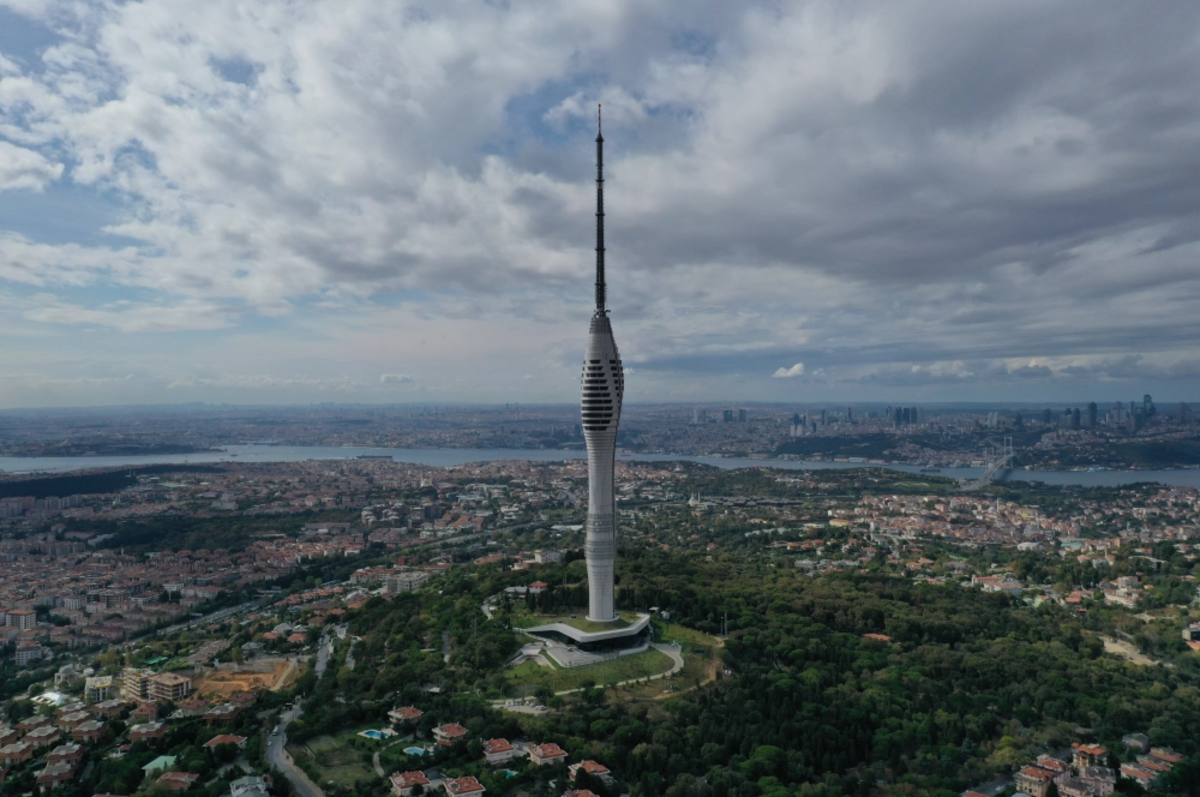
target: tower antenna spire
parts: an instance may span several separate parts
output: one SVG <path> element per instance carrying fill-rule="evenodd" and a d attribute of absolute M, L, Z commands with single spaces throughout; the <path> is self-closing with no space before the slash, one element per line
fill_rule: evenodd
<path fill-rule="evenodd" d="M 604 237 L 603 162 L 602 110 L 598 103 L 598 134 L 596 139 L 597 151 L 597 173 L 596 248 L 596 277 L 595 290 L 596 310 L 597 314 L 604 314 L 606 310 L 605 253 Z"/>

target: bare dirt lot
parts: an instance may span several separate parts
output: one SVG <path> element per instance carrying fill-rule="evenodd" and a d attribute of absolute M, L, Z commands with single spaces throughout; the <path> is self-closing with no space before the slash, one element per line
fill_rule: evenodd
<path fill-rule="evenodd" d="M 207 672 L 196 681 L 195 693 L 202 698 L 213 698 L 224 699 L 236 693 L 263 688 L 273 691 L 280 689 L 293 677 L 295 667 L 293 663 L 283 660 L 273 662 L 273 669 L 258 668 L 265 671 L 257 671 L 246 668 L 239 670 L 223 669 Z"/>
<path fill-rule="evenodd" d="M 1115 639 L 1105 635 L 1099 635 L 1103 643 L 1105 652 L 1116 655 L 1134 664 L 1141 666 L 1151 666 L 1159 663 L 1158 662 L 1141 653 L 1136 647 L 1127 641 Z"/>

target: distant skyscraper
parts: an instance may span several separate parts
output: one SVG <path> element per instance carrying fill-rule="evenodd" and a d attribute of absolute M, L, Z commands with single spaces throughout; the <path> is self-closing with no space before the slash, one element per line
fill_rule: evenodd
<path fill-rule="evenodd" d="M 747 423 L 747 410 L 743 408 L 738 410 L 738 422 L 743 423 Z"/>
<path fill-rule="evenodd" d="M 1098 405 L 1094 402 L 1089 402 L 1087 407 L 1088 417 L 1088 428 L 1094 428 L 1097 426 L 1098 418 Z"/>
<path fill-rule="evenodd" d="M 597 178 L 595 310 L 591 320 L 582 378 L 582 420 L 588 456 L 589 500 L 585 546 L 589 586 L 589 621 L 604 622 L 615 620 L 614 601 L 614 579 L 616 544 L 616 520 L 614 490 L 615 448 L 623 396 L 623 372 L 606 307 L 603 186 L 603 138 L 598 125 L 597 146 Z"/>
<path fill-rule="evenodd" d="M 724 410 L 722 418 L 724 423 L 730 423 L 734 422 L 734 415 L 733 410 Z"/>

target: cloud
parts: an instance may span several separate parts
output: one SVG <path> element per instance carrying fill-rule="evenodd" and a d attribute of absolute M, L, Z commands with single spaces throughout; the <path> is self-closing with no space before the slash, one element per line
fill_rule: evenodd
<path fill-rule="evenodd" d="M 168 390 L 192 388 L 228 388 L 257 391 L 282 388 L 291 389 L 297 388 L 324 392 L 353 393 L 364 389 L 367 385 L 347 377 L 329 379 L 304 376 L 282 377 L 278 376 L 229 374 L 215 377 L 193 377 L 178 379 L 167 385 Z"/>
<path fill-rule="evenodd" d="M 465 378 L 475 396 L 510 388 L 489 356 L 536 364 L 526 388 L 570 401 L 590 302 L 595 103 L 605 103 L 610 304 L 622 354 L 641 377 L 629 383 L 630 397 L 689 396 L 696 392 L 769 399 L 789 395 L 780 362 L 804 361 L 806 388 L 886 397 L 890 390 L 952 389 L 987 397 L 1140 379 L 1200 385 L 1177 355 L 1200 337 L 1200 180 L 1200 25 L 1187 2 L 1163 2 L 1152 16 L 1121 5 L 865 1 L 850 13 L 834 2 L 590 2 L 543 7 L 448 0 L 421 10 L 363 0 L 193 4 L 0 0 L 51 33 L 35 52 L 0 53 L 0 276 L 6 291 L 32 289 L 11 314 L 47 334 L 47 362 L 70 350 L 55 329 L 118 330 L 140 351 L 162 332 L 196 333 L 246 359 L 245 370 L 339 381 L 342 361 L 356 362 L 353 381 L 380 392 L 395 361 L 420 371 L 422 388 Z M 413 363 L 356 332 L 400 307 L 407 337 L 457 354 Z M 301 330 L 307 346 L 282 364 L 267 349 Z M 61 197 L 84 198 L 105 213 L 71 214 Z M 45 216 L 73 219 L 64 232 L 37 223 Z M 316 370 L 314 341 L 330 341 Z"/>
<path fill-rule="evenodd" d="M 123 301 L 95 308 L 90 308 L 62 301 L 51 295 L 36 296 L 24 315 L 30 320 L 51 324 L 108 327 L 129 333 L 152 332 L 170 332 L 188 330 L 213 330 L 231 326 L 238 314 L 234 308 L 214 303 L 191 300 L 169 306 Z"/>
<path fill-rule="evenodd" d="M 404 374 L 382 374 L 379 380 L 381 384 L 400 386 L 409 386 L 417 384 L 415 378 L 410 375 Z"/>
<path fill-rule="evenodd" d="M 801 376 L 805 374 L 805 368 L 804 363 L 800 362 L 795 364 L 789 368 L 780 367 L 771 375 L 776 378 L 789 378 Z"/>
<path fill-rule="evenodd" d="M 0 139 L 0 191 L 9 190 L 27 190 L 42 191 L 47 184 L 58 180 L 62 176 L 64 168 L 63 163 L 53 163 L 35 151 L 19 147 Z M 4 62 L 0 60 L 0 72 L 4 71 Z"/>
<path fill-rule="evenodd" d="M 1037 365 L 1031 364 L 1012 369 L 1008 373 L 1009 375 L 1020 378 L 1033 379 L 1042 379 L 1050 377 L 1055 373 L 1047 365 Z"/>

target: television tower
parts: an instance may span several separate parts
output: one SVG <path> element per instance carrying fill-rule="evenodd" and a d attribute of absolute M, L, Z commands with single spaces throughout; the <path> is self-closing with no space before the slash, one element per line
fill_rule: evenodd
<path fill-rule="evenodd" d="M 616 549 L 616 520 L 614 490 L 614 468 L 616 443 L 623 393 L 623 372 L 606 307 L 603 184 L 603 142 L 600 112 L 598 107 L 597 164 L 596 257 L 595 308 L 591 321 L 582 377 L 581 415 L 588 456 L 589 498 L 585 548 L 589 587 L 589 604 L 588 619 L 594 622 L 609 622 L 617 619 L 614 609 L 614 573 Z"/>

